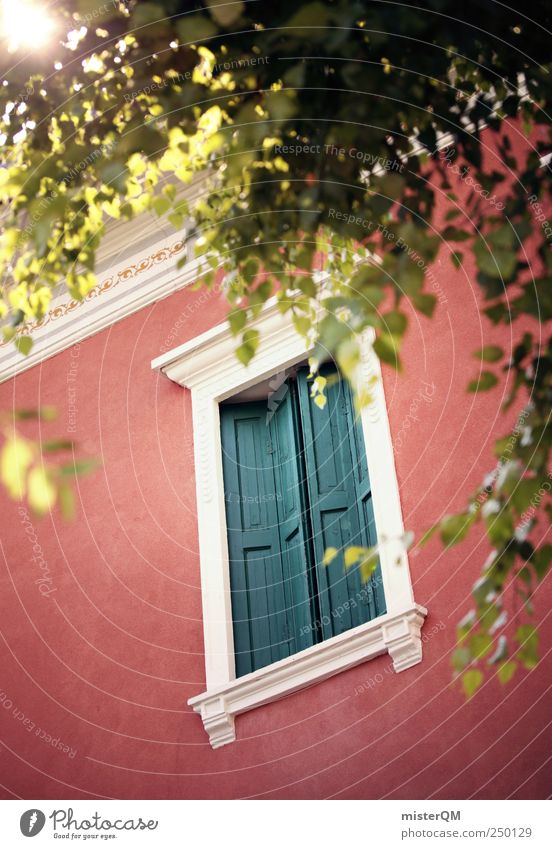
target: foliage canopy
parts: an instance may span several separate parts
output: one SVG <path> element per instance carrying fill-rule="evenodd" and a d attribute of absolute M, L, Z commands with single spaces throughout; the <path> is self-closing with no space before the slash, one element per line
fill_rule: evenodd
<path fill-rule="evenodd" d="M 496 443 L 497 462 L 461 514 L 442 517 L 435 526 L 447 547 L 463 539 L 475 523 L 482 523 L 493 550 L 474 589 L 474 610 L 460 626 L 454 662 L 469 696 L 480 685 L 485 669 L 496 667 L 501 681 L 509 680 L 519 663 L 531 668 L 537 659 L 537 633 L 531 619 L 531 594 L 549 570 L 551 546 L 544 542 L 543 513 L 551 515 L 548 477 L 552 349 L 539 331 L 526 331 L 527 318 L 545 325 L 552 317 L 550 227 L 543 212 L 550 185 L 550 169 L 543 159 L 550 149 L 550 3 L 540 0 L 530 5 L 531 17 L 498 2 L 326 0 L 295 2 L 112 2 L 64 1 L 55 4 L 56 41 L 48 49 L 27 53 L 12 45 L 4 60 L 0 134 L 3 144 L 0 192 L 3 216 L 0 250 L 3 332 L 25 354 L 33 343 L 25 328 L 46 314 L 55 287 L 63 284 L 79 299 L 95 284 L 96 253 L 109 221 L 151 210 L 180 229 L 192 219 L 200 250 L 213 274 L 223 268 L 238 357 L 247 364 L 260 340 L 249 322 L 274 293 L 298 330 L 333 355 L 350 378 L 358 366 L 357 336 L 367 327 L 376 328 L 375 350 L 382 360 L 400 368 L 400 344 L 413 309 L 431 317 L 441 290 L 428 281 L 428 268 L 444 247 L 457 268 L 469 252 L 475 259 L 485 314 L 496 324 L 525 323 L 512 356 L 493 345 L 475 353 L 480 366 L 468 391 L 483 391 L 508 380 L 508 404 L 522 408 L 513 434 Z M 504 628 L 507 592 L 521 596 L 527 618 L 513 635 Z M 191 205 L 181 189 L 199 174 L 207 176 L 208 189 Z M 445 226 L 436 220 L 437 204 L 446 203 Z"/>

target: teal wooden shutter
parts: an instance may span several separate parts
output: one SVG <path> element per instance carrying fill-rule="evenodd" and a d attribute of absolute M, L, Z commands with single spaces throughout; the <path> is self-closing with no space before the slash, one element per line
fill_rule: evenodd
<path fill-rule="evenodd" d="M 298 446 L 296 401 L 294 391 L 288 387 L 283 398 L 270 409 L 266 402 L 226 405 L 221 406 L 221 426 L 235 651 L 237 677 L 288 656 L 313 644 L 316 634 L 313 624 L 311 575 L 309 571 L 306 549 L 304 503 Z"/>
<path fill-rule="evenodd" d="M 306 485 L 301 448 L 300 427 L 296 383 L 291 381 L 286 383 L 287 391 L 276 408 L 267 415 L 277 494 L 276 501 L 281 552 L 285 579 L 289 585 L 290 615 L 290 624 L 293 641 L 291 653 L 304 649 L 316 642 L 314 621 L 316 610 L 313 600 L 315 594 L 313 560 L 309 553 L 310 535 Z"/>
<path fill-rule="evenodd" d="M 361 581 L 358 567 L 345 571 L 341 554 L 328 567 L 322 566 L 325 548 L 332 546 L 340 550 L 350 545 L 374 546 L 376 535 L 369 477 L 362 430 L 354 414 L 350 391 L 333 366 L 323 366 L 320 373 L 328 378 L 327 405 L 322 411 L 312 402 L 306 368 L 299 370 L 296 381 L 289 380 L 277 394 L 277 401 L 221 405 L 221 427 L 236 668 L 239 677 L 363 623 L 386 611 L 379 566 L 368 585 Z"/>
<path fill-rule="evenodd" d="M 348 546 L 360 545 L 367 546 L 375 544 L 376 536 L 365 448 L 361 429 L 355 418 L 351 395 L 347 383 L 341 380 L 335 367 L 329 364 L 321 367 L 320 374 L 328 378 L 326 393 L 328 403 L 321 411 L 310 398 L 310 384 L 306 369 L 299 370 L 298 379 L 300 405 L 307 473 L 309 503 L 323 635 L 324 640 L 363 623 L 386 611 L 379 566 L 367 585 L 361 581 L 359 567 L 345 570 L 342 555 L 337 556 L 328 567 L 323 565 L 324 550 L 330 546 L 340 550 Z"/>

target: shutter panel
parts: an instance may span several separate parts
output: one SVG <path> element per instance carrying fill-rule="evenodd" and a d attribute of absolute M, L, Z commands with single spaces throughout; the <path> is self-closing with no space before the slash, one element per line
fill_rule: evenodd
<path fill-rule="evenodd" d="M 290 648 L 290 654 L 306 648 L 316 642 L 316 632 L 312 624 L 316 617 L 313 602 L 315 594 L 313 584 L 315 580 L 313 564 L 308 548 L 309 529 L 306 484 L 301 450 L 300 427 L 296 383 L 290 381 L 285 384 L 287 391 L 270 418 L 270 436 L 277 493 L 277 511 L 284 576 L 289 586 L 289 615 L 293 644 Z"/>
<path fill-rule="evenodd" d="M 320 374 L 328 378 L 326 392 L 327 404 L 321 411 L 310 398 L 310 383 L 307 379 L 307 369 L 298 372 L 299 396 L 306 462 L 310 513 L 313 531 L 313 541 L 324 639 L 334 636 L 371 619 L 385 611 L 379 566 L 367 586 L 362 583 L 358 566 L 345 570 L 341 552 L 327 567 L 323 565 L 324 550 L 329 547 L 342 548 L 349 546 L 374 544 L 376 540 L 369 479 L 362 431 L 355 421 L 351 395 L 346 381 L 340 380 L 336 368 L 330 364 L 320 367 Z"/>
<path fill-rule="evenodd" d="M 354 471 L 358 505 L 360 514 L 361 533 L 363 540 L 363 545 L 370 547 L 377 545 L 377 537 L 370 480 L 363 432 L 360 417 L 355 414 L 354 404 L 349 385 L 343 380 L 343 386 L 349 397 L 348 412 L 350 419 L 350 431 L 357 460 Z M 380 566 L 379 562 L 369 582 L 364 585 L 367 592 L 366 602 L 369 607 L 370 614 L 365 621 L 367 621 L 386 612 L 386 606 Z"/>
<path fill-rule="evenodd" d="M 228 405 L 221 406 L 221 427 L 230 567 L 230 576 L 237 677 L 311 646 L 316 636 L 312 624 L 311 595 L 304 528 L 304 501 L 301 487 L 294 393 L 288 388 L 279 403 L 268 406 L 266 402 Z"/>

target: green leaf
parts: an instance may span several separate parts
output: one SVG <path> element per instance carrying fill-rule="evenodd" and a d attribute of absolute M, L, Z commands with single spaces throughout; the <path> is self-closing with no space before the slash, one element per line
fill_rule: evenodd
<path fill-rule="evenodd" d="M 69 440 L 59 439 L 53 439 L 51 440 L 47 440 L 41 443 L 41 447 L 43 451 L 48 452 L 54 452 L 62 450 L 69 450 L 73 448 L 74 442 Z"/>
<path fill-rule="evenodd" d="M 297 10 L 287 22 L 288 27 L 323 27 L 328 23 L 330 11 L 329 7 L 325 4 L 317 1 L 304 5 L 298 3 Z M 325 38 L 326 34 L 318 35 L 313 35 L 320 40 Z"/>
<path fill-rule="evenodd" d="M 335 351 L 339 344 L 348 338 L 351 334 L 350 328 L 343 322 L 338 320 L 334 315 L 326 314 L 320 323 L 318 328 L 321 345 L 329 351 Z"/>
<path fill-rule="evenodd" d="M 440 533 L 443 544 L 448 547 L 455 545 L 462 541 L 467 535 L 474 521 L 475 514 L 465 513 L 456 514 L 447 516 L 440 522 Z"/>
<path fill-rule="evenodd" d="M 70 463 L 62 465 L 60 468 L 61 475 L 64 477 L 73 477 L 87 474 L 98 468 L 99 462 L 95 459 L 85 459 L 81 460 L 76 460 Z"/>
<path fill-rule="evenodd" d="M 75 513 L 75 503 L 74 494 L 70 486 L 63 484 L 58 488 L 58 494 L 60 507 L 63 518 L 67 521 L 73 520 Z"/>
<path fill-rule="evenodd" d="M 538 651 L 539 639 L 538 632 L 535 626 L 528 624 L 523 624 L 517 630 L 515 636 L 516 640 L 519 644 L 519 648 L 517 652 L 518 657 L 527 669 L 533 669 L 538 664 Z"/>
<path fill-rule="evenodd" d="M 269 278 L 258 285 L 255 290 L 250 297 L 255 297 L 255 300 L 263 304 L 269 299 L 272 294 L 273 284 Z"/>
<path fill-rule="evenodd" d="M 292 317 L 292 320 L 295 328 L 300 335 L 305 336 L 308 334 L 311 329 L 311 321 L 305 316 L 294 313 Z"/>
<path fill-rule="evenodd" d="M 228 319 L 231 331 L 233 335 L 238 335 L 245 327 L 247 319 L 247 311 L 241 308 L 236 308 L 228 314 Z"/>
<path fill-rule="evenodd" d="M 472 659 L 471 653 L 467 647 L 463 646 L 458 646 L 452 654 L 452 664 L 454 669 L 458 672 L 460 672 L 468 666 Z"/>
<path fill-rule="evenodd" d="M 0 462 L 0 475 L 2 481 L 12 498 L 21 500 L 25 494 L 25 481 L 28 470 L 34 458 L 32 443 L 25 439 L 16 435 L 5 442 L 2 450 Z"/>
<path fill-rule="evenodd" d="M 14 410 L 13 414 L 15 419 L 25 421 L 38 419 L 46 421 L 54 421 L 57 417 L 57 412 L 56 408 L 48 406 L 36 409 L 29 409 L 21 408 Z"/>
<path fill-rule="evenodd" d="M 242 277 L 249 286 L 254 282 L 259 272 L 259 265 L 258 261 L 254 258 L 249 258 L 244 264 L 241 270 Z"/>
<path fill-rule="evenodd" d="M 242 344 L 236 349 L 236 355 L 243 365 L 247 366 L 255 354 L 259 343 L 260 334 L 258 330 L 254 329 L 247 329 L 242 336 Z"/>
<path fill-rule="evenodd" d="M 479 378 L 470 382 L 467 388 L 468 392 L 476 393 L 482 391 L 487 391 L 497 385 L 498 381 L 497 377 L 491 372 L 485 370 L 480 373 Z"/>
<path fill-rule="evenodd" d="M 425 275 L 424 268 L 419 266 L 404 254 L 399 261 L 399 266 L 396 273 L 396 284 L 399 291 L 410 297 L 417 293 L 419 293 L 423 285 Z"/>
<path fill-rule="evenodd" d="M 471 238 L 471 234 L 465 231 L 453 226 L 448 226 L 442 233 L 442 238 L 446 241 L 465 241 Z"/>
<path fill-rule="evenodd" d="M 360 362 L 360 350 L 356 339 L 351 337 L 340 344 L 337 350 L 337 358 L 341 372 L 349 379 L 352 379 Z"/>
<path fill-rule="evenodd" d="M 162 6 L 149 2 L 142 2 L 137 4 L 133 12 L 133 27 L 139 27 L 144 26 L 150 23 L 155 23 L 163 19 L 163 11 Z"/>
<path fill-rule="evenodd" d="M 421 548 L 426 545 L 435 533 L 440 527 L 440 523 L 436 523 L 424 532 L 421 538 L 419 544 Z"/>
<path fill-rule="evenodd" d="M 503 248 L 515 248 L 516 242 L 516 237 L 515 232 L 508 222 L 507 224 L 502 224 L 498 229 L 492 231 L 487 234 L 487 240 L 494 249 Z"/>
<path fill-rule="evenodd" d="M 483 673 L 478 669 L 468 669 L 462 676 L 462 688 L 467 699 L 471 698 L 483 682 Z"/>
<path fill-rule="evenodd" d="M 539 580 L 546 576 L 550 568 L 552 561 L 552 544 L 545 544 L 538 548 L 534 553 L 531 559 L 531 562 Z"/>
<path fill-rule="evenodd" d="M 492 656 L 488 658 L 487 662 L 489 665 L 502 664 L 505 662 L 508 656 L 508 644 L 506 636 L 502 634 L 499 638 L 496 649 Z"/>
<path fill-rule="evenodd" d="M 463 643 L 475 626 L 477 619 L 475 610 L 470 610 L 468 614 L 462 619 L 457 628 L 457 638 L 459 644 Z"/>
<path fill-rule="evenodd" d="M 369 580 L 377 565 L 378 561 L 378 546 L 368 548 L 363 546 L 348 546 L 344 552 L 344 563 L 345 569 L 349 569 L 357 563 L 359 563 L 360 574 L 362 582 L 365 583 Z"/>
<path fill-rule="evenodd" d="M 514 674 L 517 668 L 517 662 L 510 660 L 498 667 L 497 672 L 497 676 L 501 684 L 504 685 L 510 681 Z"/>
<path fill-rule="evenodd" d="M 496 603 L 488 603 L 479 614 L 479 624 L 481 628 L 488 631 L 498 619 L 501 614 L 501 609 Z"/>
<path fill-rule="evenodd" d="M 28 475 L 28 500 L 32 509 L 37 515 L 41 516 L 45 514 L 55 505 L 57 495 L 56 489 L 47 470 L 40 466 L 35 466 Z"/>
<path fill-rule="evenodd" d="M 501 347 L 493 345 L 488 345 L 475 352 L 474 356 L 484 361 L 494 363 L 499 361 L 503 357 L 504 353 L 503 349 Z"/>
<path fill-rule="evenodd" d="M 184 16 L 176 22 L 175 27 L 178 34 L 182 42 L 186 44 L 191 43 L 200 43 L 208 39 L 217 34 L 218 29 L 213 22 L 204 14 L 194 14 Z"/>
<path fill-rule="evenodd" d="M 394 310 L 385 314 L 382 318 L 383 325 L 387 334 L 391 334 L 393 336 L 402 336 L 406 330 L 407 324 L 407 318 L 405 314 L 397 310 Z"/>
<path fill-rule="evenodd" d="M 157 197 L 153 200 L 152 205 L 154 210 L 158 216 L 162 216 L 170 209 L 172 204 L 170 199 L 165 197 Z"/>
<path fill-rule="evenodd" d="M 168 216 L 168 220 L 173 226 L 177 231 L 183 228 L 185 218 L 183 214 L 174 212 Z"/>
<path fill-rule="evenodd" d="M 296 283 L 297 288 L 302 292 L 309 297 L 315 297 L 317 293 L 317 289 L 316 285 L 314 281 L 310 275 L 306 275 L 297 278 Z"/>
<path fill-rule="evenodd" d="M 245 2 L 231 2 L 231 0 L 205 0 L 207 6 L 212 17 L 216 23 L 223 27 L 230 27 L 243 13 L 245 9 Z"/>
<path fill-rule="evenodd" d="M 412 296 L 412 300 L 417 309 L 423 314 L 431 318 L 433 314 L 437 301 L 437 299 L 435 295 L 424 293 L 417 293 Z"/>
<path fill-rule="evenodd" d="M 515 249 L 498 246 L 487 246 L 482 238 L 475 241 L 474 252 L 479 270 L 489 277 L 508 280 L 512 277 L 517 265 L 517 255 Z"/>
<path fill-rule="evenodd" d="M 508 545 L 514 533 L 514 524 L 512 512 L 509 503 L 507 502 L 500 507 L 499 512 L 489 512 L 485 517 L 485 522 L 488 536 L 493 544 L 498 550 Z M 485 507 L 489 505 L 488 501 Z"/>
<path fill-rule="evenodd" d="M 379 305 L 385 296 L 385 292 L 383 286 L 385 283 L 385 277 L 379 267 L 374 265 L 362 265 L 356 272 L 350 281 L 349 288 L 356 292 L 360 292 L 375 306 Z"/>

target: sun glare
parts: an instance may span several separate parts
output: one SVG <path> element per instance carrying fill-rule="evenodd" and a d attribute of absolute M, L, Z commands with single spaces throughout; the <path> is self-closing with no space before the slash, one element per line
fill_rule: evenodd
<path fill-rule="evenodd" d="M 1 35 L 8 40 L 8 50 L 12 52 L 20 47 L 31 48 L 38 48 L 44 46 L 52 35 L 54 28 L 54 24 L 47 11 L 42 6 L 21 0 L 1 0 Z"/>

